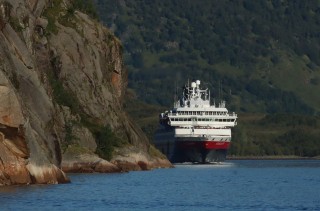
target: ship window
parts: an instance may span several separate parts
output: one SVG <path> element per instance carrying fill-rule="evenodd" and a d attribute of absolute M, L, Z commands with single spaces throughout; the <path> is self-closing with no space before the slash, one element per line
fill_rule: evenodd
<path fill-rule="evenodd" d="M 205 112 L 205 115 L 208 115 L 208 112 Z"/>
<path fill-rule="evenodd" d="M 193 111 L 193 115 L 196 115 L 196 113 L 197 112 Z"/>
<path fill-rule="evenodd" d="M 188 121 L 191 121 L 191 118 L 189 118 Z"/>

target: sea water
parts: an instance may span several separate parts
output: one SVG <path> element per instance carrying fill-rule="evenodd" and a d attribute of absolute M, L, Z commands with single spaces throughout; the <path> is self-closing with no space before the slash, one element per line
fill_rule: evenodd
<path fill-rule="evenodd" d="M 172 169 L 161 169 L 126 173 L 104 174 L 68 174 L 72 181 L 68 184 L 52 185 L 39 185 L 4 187 L 0 187 L 0 210 L 320 210 L 320 160 L 242 160 L 240 161 L 228 161 L 222 164 L 208 165 L 193 165 L 187 164 L 177 165 Z"/>

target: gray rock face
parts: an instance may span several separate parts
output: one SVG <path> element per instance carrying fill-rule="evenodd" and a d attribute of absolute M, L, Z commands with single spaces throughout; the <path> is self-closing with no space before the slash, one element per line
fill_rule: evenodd
<path fill-rule="evenodd" d="M 121 45 L 117 38 L 107 29 L 81 12 L 76 11 L 72 14 L 67 14 L 67 8 L 71 6 L 66 0 L 57 5 L 58 1 L 18 0 L 4 1 L 0 0 L 0 138 L 0 185 L 31 183 L 56 183 L 68 181 L 61 168 L 65 163 L 64 169 L 71 172 L 73 167 L 81 169 L 81 165 L 100 172 L 120 171 L 118 167 L 100 158 L 94 154 L 98 147 L 96 143 L 97 133 L 97 128 L 109 127 L 118 139 L 125 144 L 144 154 L 143 161 L 147 159 L 154 159 L 148 155 L 149 143 L 142 131 L 130 121 L 122 109 L 122 101 L 127 82 L 127 72 L 123 65 Z M 136 155 L 132 155 L 133 163 L 140 162 Z M 117 162 L 121 162 L 121 157 L 115 154 Z M 54 9 L 54 17 L 50 17 L 50 11 Z M 124 159 L 127 163 L 129 155 Z"/>
<path fill-rule="evenodd" d="M 33 48 L 30 49 L 30 43 L 33 35 L 29 33 L 33 30 L 32 20 L 33 17 L 31 12 L 24 1 L 10 1 L 10 3 L 6 2 L 0 2 L 2 29 L 0 33 L 0 80 L 1 86 L 0 93 L 1 103 L 0 107 L 1 143 L 5 146 L 1 148 L 0 157 L 1 161 L 0 170 L 2 177 L 0 184 L 43 183 L 52 183 L 67 182 L 68 180 L 64 173 L 59 168 L 61 157 L 58 141 L 48 126 L 54 111 L 52 101 L 43 86 L 36 71 L 37 67 L 33 53 Z M 17 32 L 14 28 L 21 27 L 21 31 Z M 28 14 L 29 20 L 24 19 Z M 18 17 L 22 18 L 25 21 L 21 21 Z"/>

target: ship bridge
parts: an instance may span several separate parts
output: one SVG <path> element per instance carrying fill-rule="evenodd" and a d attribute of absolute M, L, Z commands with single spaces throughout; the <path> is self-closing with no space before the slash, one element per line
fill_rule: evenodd
<path fill-rule="evenodd" d="M 174 109 L 167 113 L 166 115 L 169 119 L 168 124 L 175 127 L 194 127 L 217 128 L 227 128 L 235 126 L 236 124 L 237 115 L 234 112 L 230 114 L 225 106 L 225 101 L 222 101 L 218 104 L 210 105 L 210 91 L 207 89 L 200 89 L 200 81 L 199 80 L 191 83 L 191 87 L 187 86 L 184 87 L 183 93 L 179 101 L 175 102 Z"/>

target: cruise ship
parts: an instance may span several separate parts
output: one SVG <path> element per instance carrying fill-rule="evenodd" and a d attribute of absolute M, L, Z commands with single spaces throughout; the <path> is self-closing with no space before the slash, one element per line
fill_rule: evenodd
<path fill-rule="evenodd" d="M 159 114 L 160 127 L 156 133 L 155 138 L 155 144 L 163 153 L 167 155 L 171 162 L 176 163 L 192 162 L 193 163 L 210 163 L 223 162 L 226 158 L 227 152 L 231 142 L 231 128 L 237 125 L 237 114 L 233 113 L 229 113 L 225 105 L 225 101 L 222 101 L 217 104 L 210 104 L 210 90 L 200 88 L 201 80 L 197 80 L 184 86 L 180 99 L 174 102 L 174 107 L 169 111 Z"/>

